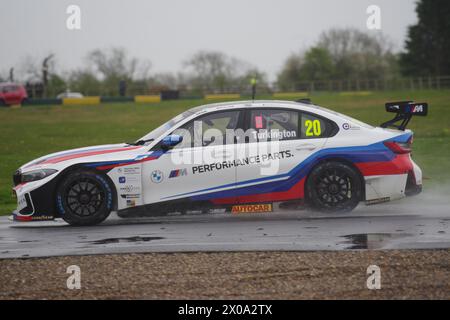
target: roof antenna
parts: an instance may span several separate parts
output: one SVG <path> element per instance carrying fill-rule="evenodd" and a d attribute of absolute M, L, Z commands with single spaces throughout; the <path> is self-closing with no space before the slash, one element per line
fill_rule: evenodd
<path fill-rule="evenodd" d="M 255 76 L 251 78 L 250 82 L 252 89 L 252 101 L 256 100 L 255 99 L 256 91 L 257 80 L 256 76 Z"/>

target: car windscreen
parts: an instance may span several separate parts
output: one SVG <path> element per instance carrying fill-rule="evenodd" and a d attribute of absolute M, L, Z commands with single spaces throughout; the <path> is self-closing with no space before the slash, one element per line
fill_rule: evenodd
<path fill-rule="evenodd" d="M 8 85 L 10 86 L 4 86 L 0 88 L 1 91 L 5 93 L 11 92 L 15 92 L 18 91 L 18 86 Z"/>
<path fill-rule="evenodd" d="M 158 138 L 165 132 L 193 114 L 193 110 L 188 110 L 176 116 L 160 126 L 155 129 L 140 139 L 139 140 L 145 141 L 149 142 Z"/>

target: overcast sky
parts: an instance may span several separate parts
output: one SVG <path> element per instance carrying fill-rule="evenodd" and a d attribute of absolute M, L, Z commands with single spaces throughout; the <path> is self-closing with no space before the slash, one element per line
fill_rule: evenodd
<path fill-rule="evenodd" d="M 288 54 L 307 48 L 314 44 L 321 32 L 333 27 L 355 27 L 369 32 L 366 27 L 368 5 L 377 5 L 381 8 L 382 32 L 390 37 L 396 45 L 398 50 L 402 49 L 408 25 L 416 23 L 415 0 L 126 0 L 0 0 L 0 73 L 5 74 L 11 66 L 19 68 L 25 57 L 31 56 L 39 62 L 48 53 L 56 54 L 58 70 L 65 70 L 82 65 L 84 57 L 89 50 L 114 46 L 124 46 L 129 54 L 152 62 L 152 72 L 176 71 L 181 69 L 183 61 L 198 50 L 218 50 L 249 62 L 266 72 L 272 81 Z M 73 3 L 81 8 L 81 30 L 67 30 L 66 25 L 66 8 Z"/>

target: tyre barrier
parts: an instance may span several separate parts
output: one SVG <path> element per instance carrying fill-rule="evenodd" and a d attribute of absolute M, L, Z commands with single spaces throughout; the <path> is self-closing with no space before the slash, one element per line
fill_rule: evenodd
<path fill-rule="evenodd" d="M 165 92 L 158 95 L 141 95 L 120 97 L 108 96 L 88 96 L 80 98 L 64 98 L 60 99 L 56 98 L 30 98 L 23 101 L 21 106 L 33 106 L 56 105 L 62 105 L 66 106 L 77 105 L 98 105 L 102 103 L 125 103 L 129 102 L 140 103 L 159 103 L 162 101 L 167 101 L 183 99 L 214 101 L 221 101 L 243 99 L 249 99 L 248 95 L 231 93 L 227 94 L 185 95 L 178 92 Z M 272 96 L 275 99 L 293 100 L 301 98 L 305 98 L 310 95 L 306 92 L 286 92 L 284 93 L 273 93 Z"/>

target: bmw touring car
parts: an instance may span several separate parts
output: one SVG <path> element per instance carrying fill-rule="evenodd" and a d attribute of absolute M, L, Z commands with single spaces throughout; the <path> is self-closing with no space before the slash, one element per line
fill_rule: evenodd
<path fill-rule="evenodd" d="M 113 210 L 123 217 L 145 214 L 156 215 L 189 210 L 206 210 L 218 208 L 233 212 L 235 206 L 264 206 L 292 201 L 300 202 L 315 210 L 329 212 L 350 212 L 361 202 L 373 204 L 399 199 L 420 193 L 422 188 L 422 171 L 411 158 L 413 133 L 405 128 L 413 115 L 425 116 L 428 111 L 427 103 L 397 102 L 386 104 L 386 111 L 395 113 L 395 118 L 377 128 L 347 116 L 308 102 L 266 101 L 245 101 L 205 105 L 188 110 L 170 120 L 135 142 L 89 147 L 60 152 L 41 157 L 22 166 L 13 174 L 14 190 L 18 205 L 12 216 L 15 221 L 40 221 L 61 218 L 72 225 L 95 225 L 105 220 Z"/>

